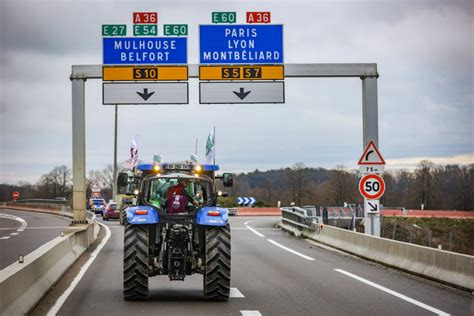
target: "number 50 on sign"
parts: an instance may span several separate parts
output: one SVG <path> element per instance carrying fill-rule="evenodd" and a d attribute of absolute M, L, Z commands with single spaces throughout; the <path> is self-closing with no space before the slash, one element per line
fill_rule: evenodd
<path fill-rule="evenodd" d="M 359 185 L 359 190 L 362 195 L 367 199 L 374 200 L 380 198 L 384 194 L 385 188 L 385 184 L 383 179 L 379 176 L 375 174 L 370 174 L 365 176 L 360 180 Z"/>

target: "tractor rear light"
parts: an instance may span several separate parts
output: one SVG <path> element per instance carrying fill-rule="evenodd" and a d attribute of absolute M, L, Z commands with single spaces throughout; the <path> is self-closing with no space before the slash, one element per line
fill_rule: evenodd
<path fill-rule="evenodd" d="M 210 216 L 220 216 L 220 211 L 212 210 L 211 210 L 206 213 Z"/>
<path fill-rule="evenodd" d="M 135 213 L 137 215 L 146 215 L 148 214 L 148 210 L 136 210 Z"/>

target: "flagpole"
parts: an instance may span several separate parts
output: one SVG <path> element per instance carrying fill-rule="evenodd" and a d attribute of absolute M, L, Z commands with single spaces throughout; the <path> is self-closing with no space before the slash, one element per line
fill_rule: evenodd
<path fill-rule="evenodd" d="M 216 162 L 216 143 L 215 138 L 216 140 L 215 133 L 215 126 L 213 126 L 214 146 L 214 156 L 213 154 L 214 158 L 213 156 L 214 160 L 213 163 L 215 166 Z"/>
<path fill-rule="evenodd" d="M 197 157 L 198 143 L 198 139 L 196 136 L 195 149 L 195 154 Z"/>

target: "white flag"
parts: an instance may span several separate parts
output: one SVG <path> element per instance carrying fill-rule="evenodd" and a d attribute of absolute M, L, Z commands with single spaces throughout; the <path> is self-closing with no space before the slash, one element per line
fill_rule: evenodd
<path fill-rule="evenodd" d="M 138 145 L 139 135 L 136 135 L 132 140 L 130 151 L 130 160 L 129 158 L 126 162 L 129 170 L 135 168 L 138 162 Z"/>
<path fill-rule="evenodd" d="M 207 139 L 206 146 L 206 163 L 209 164 L 213 164 L 215 159 L 215 128 L 213 128 L 210 133 Z"/>

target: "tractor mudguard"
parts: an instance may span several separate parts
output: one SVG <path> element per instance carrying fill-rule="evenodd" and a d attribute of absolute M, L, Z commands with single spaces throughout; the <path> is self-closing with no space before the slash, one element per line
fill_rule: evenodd
<path fill-rule="evenodd" d="M 228 224 L 228 211 L 226 208 L 214 207 L 203 207 L 198 211 L 196 220 L 196 224 L 200 225 L 213 226 L 224 226 Z"/>
<path fill-rule="evenodd" d="M 133 224 L 155 224 L 159 222 L 159 218 L 158 211 L 152 207 L 148 206 L 138 206 L 134 207 L 128 207 L 126 210 L 126 216 L 128 223 Z"/>

